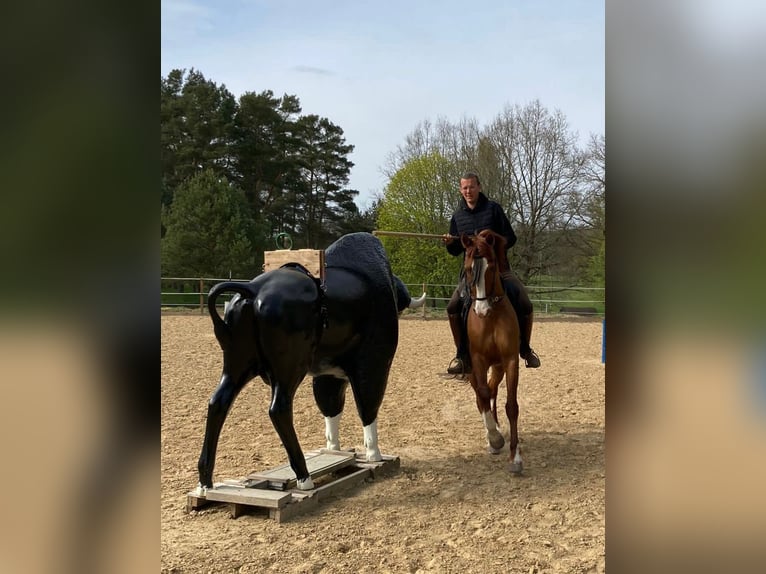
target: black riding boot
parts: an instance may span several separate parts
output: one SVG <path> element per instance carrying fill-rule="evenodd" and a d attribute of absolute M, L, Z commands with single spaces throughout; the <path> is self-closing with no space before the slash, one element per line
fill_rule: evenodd
<path fill-rule="evenodd" d="M 466 373 L 471 370 L 470 358 L 468 350 L 468 341 L 465 321 L 461 314 L 449 314 L 448 318 L 456 349 L 456 356 L 451 362 L 447 370 L 448 374 L 461 374 Z"/>
<path fill-rule="evenodd" d="M 537 368 L 541 365 L 540 360 L 536 353 L 531 349 L 530 344 L 533 321 L 533 312 L 526 314 L 517 314 L 520 328 L 520 355 L 525 361 L 526 368 Z"/>
<path fill-rule="evenodd" d="M 520 331 L 520 345 L 519 354 L 525 361 L 526 368 L 538 368 L 540 365 L 540 360 L 536 353 L 531 349 L 530 345 L 533 321 L 533 308 L 525 289 L 521 282 L 510 272 L 503 273 L 503 284 L 507 295 L 516 313 Z"/>

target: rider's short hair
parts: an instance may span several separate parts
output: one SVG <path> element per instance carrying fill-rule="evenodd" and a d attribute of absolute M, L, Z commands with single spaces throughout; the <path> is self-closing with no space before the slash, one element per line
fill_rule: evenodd
<path fill-rule="evenodd" d="M 481 186 L 481 182 L 480 181 L 479 176 L 476 172 L 470 171 L 466 171 L 461 177 L 461 179 L 475 179 L 477 185 Z"/>

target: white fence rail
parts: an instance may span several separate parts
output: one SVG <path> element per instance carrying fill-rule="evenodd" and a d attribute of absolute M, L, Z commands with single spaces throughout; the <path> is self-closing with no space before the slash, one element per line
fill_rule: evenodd
<path fill-rule="evenodd" d="M 599 287 L 559 286 L 545 285 L 526 285 L 537 314 L 566 314 L 587 315 L 603 317 L 605 313 L 605 288 Z M 198 309 L 201 314 L 205 313 L 208 292 L 215 284 L 225 281 L 250 281 L 246 279 L 216 278 L 170 278 L 161 278 L 161 305 L 163 309 Z M 432 315 L 447 314 L 445 309 L 456 284 L 406 284 L 407 288 L 414 297 L 419 296 L 424 290 L 427 294 L 426 304 L 422 309 L 422 315 Z M 221 308 L 228 299 L 225 295 L 218 299 Z"/>

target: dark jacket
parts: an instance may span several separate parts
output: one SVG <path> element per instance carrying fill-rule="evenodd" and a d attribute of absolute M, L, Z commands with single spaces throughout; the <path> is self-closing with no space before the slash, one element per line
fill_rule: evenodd
<path fill-rule="evenodd" d="M 517 238 L 505 213 L 499 204 L 487 198 L 484 194 L 480 192 L 475 209 L 470 209 L 464 199 L 461 199 L 460 206 L 451 218 L 449 234 L 458 237 L 462 232 L 473 236 L 483 229 L 489 229 L 503 236 L 507 242 L 507 249 L 516 243 Z M 448 252 L 454 256 L 464 253 L 464 248 L 458 239 L 446 245 Z"/>

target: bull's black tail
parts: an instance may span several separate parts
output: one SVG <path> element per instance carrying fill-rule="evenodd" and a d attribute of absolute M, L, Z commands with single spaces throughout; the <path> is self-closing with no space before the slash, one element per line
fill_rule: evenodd
<path fill-rule="evenodd" d="M 228 337 L 228 327 L 218 313 L 216 307 L 216 303 L 218 296 L 226 292 L 234 292 L 239 294 L 244 298 L 252 298 L 256 295 L 247 283 L 229 281 L 216 284 L 209 292 L 207 302 L 208 310 L 214 325 L 214 330 L 217 338 L 222 344 Z"/>

